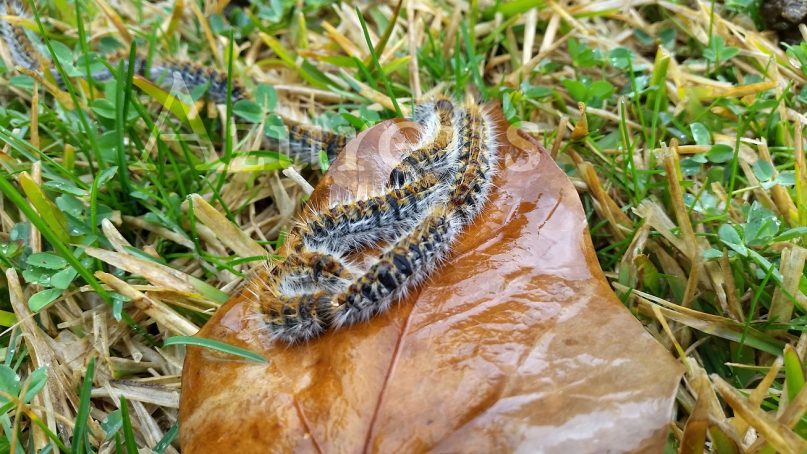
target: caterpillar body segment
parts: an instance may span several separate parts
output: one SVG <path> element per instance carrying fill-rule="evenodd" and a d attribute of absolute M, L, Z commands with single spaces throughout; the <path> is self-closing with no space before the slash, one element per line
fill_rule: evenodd
<path fill-rule="evenodd" d="M 440 208 L 425 218 L 421 224 L 382 254 L 377 263 L 373 264 L 367 272 L 351 283 L 347 290 L 337 295 L 334 300 L 335 312 L 333 318 L 333 324 L 335 328 L 347 326 L 368 320 L 372 317 L 387 310 L 392 303 L 408 294 L 428 277 L 444 262 L 461 230 L 461 226 L 454 214 L 444 208 Z"/>
<path fill-rule="evenodd" d="M 460 164 L 453 182 L 448 204 L 454 207 L 461 221 L 465 224 L 470 224 L 480 212 L 488 198 L 495 172 L 496 160 L 496 148 L 491 135 L 491 130 L 488 126 L 489 121 L 485 117 L 477 105 L 469 105 L 466 110 L 466 119 L 460 132 L 462 144 L 458 160 Z"/>
<path fill-rule="evenodd" d="M 277 287 L 280 295 L 294 295 L 313 292 L 320 289 L 324 289 L 332 293 L 343 290 L 357 273 L 356 269 L 348 261 L 341 257 L 322 252 L 305 250 L 287 257 L 281 265 L 273 269 L 270 277 L 274 282 L 273 287 Z"/>
<path fill-rule="evenodd" d="M 421 177 L 430 171 L 434 172 L 439 179 L 442 175 L 438 168 L 445 163 L 454 152 L 456 137 L 456 123 L 457 110 L 452 102 L 446 99 L 441 99 L 429 104 L 429 110 L 416 108 L 416 119 L 423 118 L 430 112 L 433 117 L 436 130 L 431 141 L 419 147 L 404 158 L 392 171 L 387 186 L 394 188 L 401 187 Z"/>
<path fill-rule="evenodd" d="M 331 296 L 325 292 L 321 291 L 316 293 L 291 296 L 279 296 L 273 299 L 274 304 L 262 307 L 263 321 L 267 329 L 269 339 L 291 344 L 303 342 L 317 337 L 333 326 L 333 318 L 335 310 Z"/>
<path fill-rule="evenodd" d="M 428 175 L 421 179 L 374 197 L 338 205 L 314 214 L 304 222 L 298 233 L 308 248 L 321 248 L 337 254 L 383 242 L 391 241 L 408 231 L 425 215 L 436 200 L 444 197 L 447 188 L 439 183 L 435 175 Z"/>

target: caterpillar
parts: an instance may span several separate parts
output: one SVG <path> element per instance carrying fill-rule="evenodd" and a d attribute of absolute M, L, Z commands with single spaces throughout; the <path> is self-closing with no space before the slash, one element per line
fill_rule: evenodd
<path fill-rule="evenodd" d="M 381 195 L 346 204 L 342 204 L 314 214 L 306 220 L 298 233 L 303 236 L 303 241 L 308 248 L 317 249 L 321 248 L 341 253 L 380 242 L 393 240 L 412 227 L 416 222 L 445 190 L 434 175 L 428 175 L 401 188 L 393 189 Z"/>
<path fill-rule="evenodd" d="M 13 25 L 3 19 L 0 23 L 0 36 L 8 49 L 11 57 L 17 65 L 29 70 L 37 70 L 39 66 L 38 58 L 41 59 L 41 55 L 36 49 L 28 37 L 25 30 L 21 27 Z M 2 0 L 0 3 L 0 16 L 7 16 L 28 17 L 27 11 L 23 4 L 18 0 Z"/>
<path fill-rule="evenodd" d="M 491 125 L 484 117 L 477 105 L 469 105 L 467 109 L 466 120 L 463 125 L 461 133 L 463 140 L 463 151 L 458 159 L 458 170 L 449 200 L 450 204 L 455 207 L 457 213 L 465 224 L 471 223 L 479 213 L 486 201 L 492 185 L 492 181 L 495 171 L 495 164 L 496 158 Z"/>
<path fill-rule="evenodd" d="M 149 62 L 143 54 L 135 55 L 133 73 L 146 78 L 162 88 L 171 90 L 175 77 L 179 77 L 190 90 L 206 85 L 206 96 L 212 103 L 221 104 L 227 102 L 229 96 L 233 103 L 243 99 L 249 99 L 249 94 L 245 87 L 236 80 L 231 80 L 231 88 L 229 94 L 227 73 L 216 68 L 178 59 L 170 58 Z M 281 132 L 278 137 L 264 136 L 264 146 L 285 153 L 295 160 L 319 166 L 321 150 L 325 152 L 330 162 L 343 149 L 348 140 L 347 136 L 296 121 L 278 114 L 286 131 Z M 64 85 L 61 75 L 53 66 L 51 59 L 38 50 L 37 46 L 22 27 L 6 20 L 1 16 L 14 16 L 25 19 L 30 19 L 31 15 L 26 6 L 19 0 L 0 0 L 0 36 L 15 65 L 42 74 L 49 73 L 59 85 Z M 101 82 L 114 78 L 115 74 L 106 68 L 90 73 L 90 78 L 96 82 Z M 116 52 L 106 56 L 110 63 L 123 62 L 124 68 L 128 69 L 128 53 Z"/>
<path fill-rule="evenodd" d="M 412 188 L 433 188 L 437 196 L 428 199 L 429 207 L 412 213 L 411 227 L 399 232 L 364 273 L 352 272 L 352 279 L 340 281 L 341 286 L 324 286 L 314 283 L 291 293 L 278 281 L 257 282 L 255 288 L 260 320 L 268 338 L 292 344 L 312 339 L 327 331 L 363 322 L 385 311 L 396 301 L 404 297 L 430 276 L 450 255 L 451 249 L 464 229 L 475 221 L 488 199 L 497 162 L 497 146 L 494 139 L 492 122 L 476 104 L 470 103 L 461 108 L 442 109 L 457 112 L 450 123 L 454 128 L 449 147 L 432 147 L 436 143 L 446 143 L 439 136 L 428 145 L 408 154 L 412 159 L 405 165 L 395 167 L 402 172 L 401 181 L 412 181 L 403 186 L 416 195 L 418 191 Z M 335 246 L 349 239 L 352 233 L 348 225 L 372 224 L 377 231 L 394 221 L 390 213 L 379 216 L 378 211 L 365 212 L 359 208 L 367 205 L 367 200 L 355 201 L 347 207 L 339 207 L 339 213 L 351 213 L 340 229 L 336 225 L 341 216 L 331 212 L 315 213 L 302 229 L 302 238 L 293 249 L 298 254 L 310 247 L 318 248 L 340 262 L 344 260 L 344 251 Z M 428 149 L 444 157 L 437 160 L 422 151 Z M 401 189 L 391 187 L 386 195 L 392 194 Z M 382 237 L 373 237 L 372 241 L 383 241 Z M 388 219 L 387 224 L 378 219 Z"/>
<path fill-rule="evenodd" d="M 447 99 L 440 99 L 433 103 L 434 111 L 439 124 L 435 139 L 426 146 L 421 146 L 409 154 L 391 171 L 388 186 L 393 187 L 400 187 L 423 175 L 427 168 L 435 169 L 438 178 L 442 176 L 437 169 L 450 155 L 454 147 L 450 146 L 453 141 L 457 139 L 455 134 L 457 113 L 452 102 Z M 416 115 L 427 115 L 426 107 L 416 110 Z"/>
<path fill-rule="evenodd" d="M 287 296 L 279 292 L 272 292 L 271 301 L 265 308 L 265 322 L 268 328 L 270 338 L 292 343 L 308 340 L 331 328 L 339 328 L 365 321 L 384 311 L 396 300 L 404 296 L 432 273 L 447 256 L 461 228 L 451 210 L 443 206 L 434 211 L 409 234 L 403 237 L 381 255 L 377 262 L 370 267 L 367 272 L 357 277 L 342 292 L 332 293 L 322 290 L 311 293 Z"/>

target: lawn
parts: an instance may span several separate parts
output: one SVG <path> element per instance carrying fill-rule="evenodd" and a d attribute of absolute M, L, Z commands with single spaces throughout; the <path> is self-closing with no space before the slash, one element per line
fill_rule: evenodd
<path fill-rule="evenodd" d="M 308 183 L 315 186 L 329 162 L 306 167 L 260 145 L 263 134 L 279 124 L 276 113 L 352 134 L 410 111 L 413 101 L 440 95 L 500 102 L 505 118 L 542 142 L 578 189 L 602 269 L 624 304 L 686 368 L 667 448 L 700 453 L 706 441 L 715 452 L 797 452 L 807 447 L 807 395 L 803 363 L 807 355 L 807 279 L 804 274 L 807 234 L 807 176 L 803 132 L 807 102 L 807 28 L 792 26 L 789 45 L 765 28 L 758 0 L 733 0 L 717 2 L 571 1 L 332 3 L 320 0 L 121 2 L 47 0 L 25 19 L 5 18 L 26 28 L 55 70 L 46 77 L 15 69 L 5 46 L 0 64 L 0 364 L 0 452 L 115 452 L 145 447 L 161 452 L 177 452 L 177 407 L 185 344 L 255 267 L 278 247 L 306 197 Z M 242 85 L 254 95 L 250 100 L 204 103 L 206 87 L 172 86 L 171 94 L 135 75 L 123 61 L 158 62 L 171 57 L 223 70 L 228 94 Z M 100 72 L 113 76 L 90 83 Z"/>

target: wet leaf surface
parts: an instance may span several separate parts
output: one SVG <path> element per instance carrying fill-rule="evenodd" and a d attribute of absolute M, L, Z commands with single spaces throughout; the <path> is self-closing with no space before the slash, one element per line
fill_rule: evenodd
<path fill-rule="evenodd" d="M 250 362 L 208 350 L 188 346 L 180 411 L 180 434 L 184 452 L 265 452 L 268 446 L 277 451 L 374 452 L 530 450 L 547 452 L 660 451 L 665 443 L 681 366 L 642 327 L 613 294 L 599 267 L 586 228 L 585 215 L 574 187 L 541 147 L 503 122 L 499 123 L 502 160 L 496 189 L 480 219 L 465 232 L 450 261 L 425 285 L 387 313 L 367 323 L 327 335 L 301 346 L 271 345 L 262 338 L 253 298 L 247 294 L 235 295 L 198 334 L 258 352 L 268 359 L 268 364 Z M 312 196 L 319 203 L 379 189 L 407 143 L 395 124 L 388 122 L 375 127 L 353 140 Z"/>

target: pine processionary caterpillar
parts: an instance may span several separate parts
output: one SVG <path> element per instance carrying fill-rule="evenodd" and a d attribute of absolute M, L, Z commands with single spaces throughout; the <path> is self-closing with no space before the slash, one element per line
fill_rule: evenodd
<path fill-rule="evenodd" d="M 263 311 L 269 337 L 291 343 L 308 340 L 329 329 L 344 327 L 365 321 L 384 311 L 396 300 L 404 296 L 432 273 L 447 256 L 462 227 L 447 207 L 440 207 L 430 214 L 411 232 L 382 253 L 378 261 L 369 268 L 367 272 L 355 279 L 344 291 L 334 294 L 323 291 L 291 296 L 277 295 L 261 300 L 264 304 Z"/>
<path fill-rule="evenodd" d="M 466 110 L 466 120 L 460 133 L 463 141 L 462 151 L 458 160 L 460 164 L 449 199 L 449 204 L 454 207 L 464 224 L 470 224 L 481 210 L 488 196 L 492 183 L 492 179 L 495 168 L 495 145 L 491 144 L 492 138 L 486 121 L 477 105 L 469 105 Z"/>
<path fill-rule="evenodd" d="M 448 178 L 436 178 L 442 164 L 419 151 L 431 149 L 427 145 L 409 156 L 424 156 L 411 167 L 398 166 L 399 169 L 418 168 L 417 172 L 427 172 L 421 176 L 406 174 L 403 178 L 415 180 L 404 187 L 437 183 L 439 196 L 429 200 L 430 205 L 421 216 L 415 218 L 413 228 L 399 234 L 364 273 L 355 275 L 341 291 L 321 288 L 307 293 L 286 294 L 278 287 L 270 285 L 267 292 L 259 292 L 258 305 L 269 338 L 294 343 L 311 339 L 330 329 L 343 327 L 359 323 L 387 310 L 393 302 L 405 296 L 433 273 L 450 254 L 451 248 L 464 227 L 472 223 L 486 202 L 491 186 L 496 163 L 496 146 L 494 142 L 490 122 L 477 105 L 470 104 L 460 111 L 459 122 L 451 122 L 458 130 L 451 133 L 456 139 L 445 156 L 455 156 Z M 353 203 L 342 228 L 336 228 L 332 223 L 337 216 L 332 213 L 325 213 L 324 220 L 312 221 L 316 226 L 302 236 L 328 238 L 301 244 L 300 249 L 310 246 L 319 247 L 340 258 L 343 251 L 334 247 L 352 233 L 346 226 L 367 222 L 374 226 L 379 224 L 377 212 L 358 210 L 367 201 L 358 201 Z M 393 188 L 387 194 L 398 190 Z"/>
<path fill-rule="evenodd" d="M 393 189 L 381 195 L 347 204 L 338 205 L 332 208 L 316 213 L 309 218 L 298 232 L 307 247 L 343 253 L 347 251 L 381 242 L 391 241 L 413 227 L 418 220 L 425 215 L 436 199 L 442 196 L 445 190 L 434 175 L 430 174 L 401 188 Z"/>
<path fill-rule="evenodd" d="M 172 89 L 175 77 L 179 77 L 191 92 L 198 87 L 207 86 L 207 98 L 218 104 L 225 103 L 228 98 L 227 73 L 216 68 L 192 62 L 169 58 L 149 63 L 143 54 L 135 56 L 133 73 L 145 77 L 164 89 Z M 285 152 L 293 159 L 317 165 L 320 161 L 320 151 L 325 151 L 330 161 L 343 149 L 347 141 L 346 136 L 331 132 L 278 115 L 285 126 L 286 130 L 279 139 L 266 136 L 265 145 L 278 151 Z M 39 71 L 41 66 L 50 73 L 59 85 L 64 85 L 61 75 L 52 66 L 50 58 L 39 52 L 23 28 L 2 18 L 2 16 L 15 16 L 28 19 L 32 16 L 20 0 L 0 0 L 0 37 L 8 50 L 14 64 L 32 71 Z M 230 96 L 233 102 L 248 98 L 247 90 L 236 80 L 232 80 Z M 90 74 L 91 79 L 97 82 L 113 79 L 116 75 L 106 67 Z M 128 52 L 114 52 L 106 57 L 112 63 L 123 61 L 124 69 L 128 69 Z"/>
<path fill-rule="evenodd" d="M 23 27 L 14 25 L 4 20 L 0 21 L 0 34 L 12 58 L 16 64 L 26 69 L 34 71 L 39 70 L 40 62 L 46 60 L 35 47 Z M 16 16 L 19 18 L 28 18 L 29 14 L 27 9 L 21 1 L 17 0 L 2 0 L 0 3 L 0 16 Z"/>
<path fill-rule="evenodd" d="M 451 153 L 452 149 L 451 144 L 456 139 L 455 128 L 455 119 L 456 111 L 452 102 L 447 99 L 440 99 L 433 103 L 429 103 L 429 107 L 434 106 L 434 113 L 429 112 L 426 108 L 416 109 L 416 120 L 418 116 L 424 117 L 429 114 L 434 115 L 437 121 L 437 131 L 434 139 L 429 143 L 416 149 L 407 156 L 391 171 L 388 186 L 393 187 L 401 187 L 423 175 L 427 168 L 431 168 L 436 173 L 437 168 Z"/>

